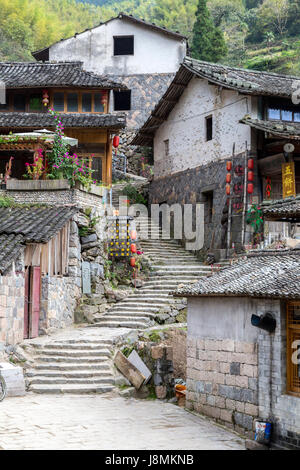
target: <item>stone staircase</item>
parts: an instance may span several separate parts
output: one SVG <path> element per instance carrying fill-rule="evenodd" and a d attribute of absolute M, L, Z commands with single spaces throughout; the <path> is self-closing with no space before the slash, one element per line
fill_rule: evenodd
<path fill-rule="evenodd" d="M 145 328 L 156 324 L 156 319 L 161 318 L 159 315 L 160 311 L 170 307 L 176 308 L 176 304 L 182 304 L 182 299 L 177 299 L 169 293 L 175 290 L 179 284 L 191 282 L 195 282 L 200 276 L 208 275 L 212 272 L 212 268 L 202 263 L 191 253 L 186 251 L 177 241 L 170 239 L 163 239 L 163 235 L 162 230 L 149 219 L 144 217 L 140 217 L 137 229 L 139 241 L 141 248 L 150 261 L 151 271 L 149 278 L 142 287 L 136 290 L 122 301 L 119 302 L 104 314 L 94 319 L 95 323 L 90 326 L 116 328 L 120 327 L 129 328 Z M 140 239 L 139 235 L 149 233 L 151 229 L 156 231 L 160 239 L 154 240 L 146 237 Z M 224 266 L 226 262 L 221 262 L 218 266 Z M 219 269 L 215 266 L 214 270 Z"/>
<path fill-rule="evenodd" d="M 212 268 L 202 263 L 191 253 L 186 251 L 176 240 L 164 239 L 161 229 L 153 224 L 147 217 L 139 218 L 140 225 L 137 229 L 140 246 L 149 261 L 151 269 L 150 275 L 141 288 L 137 289 L 122 301 L 116 304 L 104 314 L 95 319 L 95 323 L 89 326 L 94 328 L 82 328 L 82 331 L 72 332 L 70 336 L 63 336 L 59 339 L 51 338 L 38 338 L 34 340 L 28 340 L 22 345 L 25 349 L 29 348 L 32 359 L 29 366 L 25 371 L 25 376 L 28 390 L 37 393 L 67 393 L 74 394 L 103 393 L 111 391 L 115 386 L 115 379 L 113 370 L 112 357 L 114 345 L 113 335 L 123 335 L 127 328 L 142 329 L 157 324 L 157 320 L 162 317 L 160 311 L 185 307 L 183 299 L 173 297 L 170 293 L 176 289 L 179 284 L 196 281 L 199 277 L 211 273 Z M 141 235 L 149 232 L 152 227 L 159 234 L 159 239 L 155 240 Z M 114 203 L 116 207 L 118 193 L 122 192 L 122 184 L 114 196 Z M 227 264 L 223 262 L 221 266 Z"/>
<path fill-rule="evenodd" d="M 50 341 L 47 343 L 26 342 L 26 347 L 30 349 L 33 360 L 30 368 L 25 371 L 26 384 L 29 390 L 38 393 L 70 393 L 75 394 L 98 393 L 103 393 L 111 391 L 114 387 L 115 381 L 112 369 L 111 361 L 112 351 L 112 340 L 98 340 L 94 338 L 87 339 Z"/>

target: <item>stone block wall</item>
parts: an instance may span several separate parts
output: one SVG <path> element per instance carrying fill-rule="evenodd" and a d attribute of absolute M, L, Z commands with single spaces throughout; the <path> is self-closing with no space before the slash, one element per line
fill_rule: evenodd
<path fill-rule="evenodd" d="M 189 338 L 187 342 L 187 407 L 192 410 L 204 414 L 237 431 L 245 433 L 252 437 L 252 432 L 254 428 L 254 420 L 258 415 L 258 399 L 257 390 L 258 364 L 257 349 L 255 343 L 235 341 L 231 339 L 203 339 Z"/>
<path fill-rule="evenodd" d="M 0 275 L 0 341 L 6 345 L 10 344 L 13 345 L 22 341 L 24 332 L 24 291 L 25 287 L 24 272 L 24 260 L 22 255 L 4 275 Z"/>
<path fill-rule="evenodd" d="M 58 189 L 56 190 L 41 190 L 37 191 L 25 190 L 0 190 L 0 196 L 4 197 L 7 196 L 13 198 L 18 204 L 43 204 L 53 206 L 53 205 L 57 206 L 72 205 L 82 208 L 87 208 L 92 206 L 101 209 L 103 206 L 103 197 L 101 196 L 78 189 Z"/>
<path fill-rule="evenodd" d="M 214 162 L 191 169 L 180 172 L 161 178 L 155 179 L 151 182 L 149 192 L 149 200 L 150 204 L 157 204 L 166 203 L 170 205 L 178 203 L 182 206 L 185 204 L 205 203 L 206 199 L 205 193 L 209 192 L 213 192 L 213 198 L 212 217 L 209 216 L 207 207 L 205 205 L 204 217 L 205 227 L 203 252 L 214 252 L 218 260 L 220 251 L 226 249 L 227 237 L 228 209 L 225 189 L 226 183 L 226 165 L 225 161 Z M 242 212 L 233 208 L 231 222 L 231 242 L 235 244 L 235 248 L 239 251 L 241 244 L 242 220 Z M 239 165 L 244 165 L 244 155 L 238 155 L 233 161 L 233 168 Z M 246 225 L 246 231 L 245 244 L 252 237 L 252 231 L 251 227 Z M 253 201 L 258 198 L 259 190 L 256 184 Z M 236 197 L 233 202 L 243 201 L 242 197 Z M 257 183 L 257 174 L 255 171 L 255 182 Z M 233 159 L 229 155 L 228 159 Z M 235 184 L 234 178 L 232 183 Z"/>

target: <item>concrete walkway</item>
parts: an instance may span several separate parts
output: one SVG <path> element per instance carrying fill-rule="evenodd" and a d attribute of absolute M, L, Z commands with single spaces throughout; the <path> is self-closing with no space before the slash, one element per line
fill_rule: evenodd
<path fill-rule="evenodd" d="M 180 450 L 239 450 L 244 449 L 244 441 L 234 434 L 217 426 L 203 418 L 194 415 L 172 404 L 157 401 L 126 399 L 114 394 L 86 396 L 62 395 L 38 395 L 29 393 L 25 397 L 7 398 L 0 404 L 0 449 L 22 450 L 87 449 L 122 450 L 128 449 L 145 450 L 163 449 Z"/>

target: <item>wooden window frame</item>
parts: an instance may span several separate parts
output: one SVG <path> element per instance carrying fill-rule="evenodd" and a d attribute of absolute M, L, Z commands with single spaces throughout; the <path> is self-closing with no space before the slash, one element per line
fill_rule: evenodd
<path fill-rule="evenodd" d="M 287 341 L 286 350 L 287 372 L 287 382 L 286 391 L 288 394 L 300 397 L 300 382 L 299 371 L 300 365 L 292 363 L 292 356 L 297 350 L 291 346 L 295 340 L 300 340 L 300 320 L 292 320 L 292 309 L 295 305 L 300 307 L 300 301 L 294 301 L 292 302 L 287 302 L 286 307 L 286 325 Z"/>
<path fill-rule="evenodd" d="M 108 104 L 109 96 L 109 90 L 90 90 L 84 89 L 86 90 L 71 89 L 65 90 L 57 89 L 53 89 L 50 93 L 50 105 L 54 110 L 54 93 L 64 93 L 64 111 L 57 111 L 66 114 L 107 114 L 108 110 L 109 102 Z M 104 93 L 102 92 L 107 92 L 107 99 L 104 105 L 104 110 L 100 112 L 94 111 L 94 103 L 95 103 L 94 99 L 95 94 Z M 67 93 L 78 93 L 78 111 L 69 112 L 67 108 Z M 90 113 L 82 111 L 82 95 L 90 92 L 92 99 L 92 109 Z"/>

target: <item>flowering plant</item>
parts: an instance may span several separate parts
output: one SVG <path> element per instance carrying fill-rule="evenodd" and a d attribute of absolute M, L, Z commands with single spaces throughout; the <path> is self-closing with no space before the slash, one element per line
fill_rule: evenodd
<path fill-rule="evenodd" d="M 52 151 L 49 157 L 49 163 L 52 168 L 51 173 L 47 177 L 54 179 L 58 179 L 62 177 L 67 179 L 72 188 L 77 180 L 85 187 L 89 189 L 92 184 L 97 184 L 97 182 L 93 180 L 92 176 L 93 170 L 90 168 L 85 159 L 80 159 L 77 154 L 70 155 L 69 150 L 69 145 L 65 143 L 63 139 L 64 135 L 64 128 L 58 114 L 50 107 L 49 112 L 54 118 L 56 125 L 54 142 Z"/>
<path fill-rule="evenodd" d="M 27 177 L 33 180 L 38 180 L 43 174 L 45 169 L 44 162 L 43 150 L 42 149 L 38 149 L 38 150 L 34 155 L 34 162 L 31 164 L 27 162 L 27 163 L 24 164 L 26 165 Z"/>

